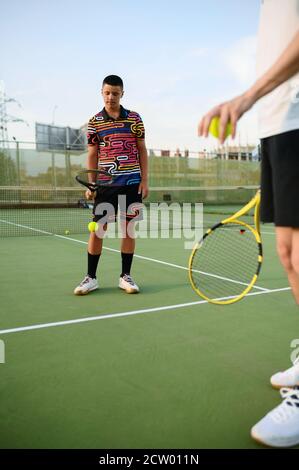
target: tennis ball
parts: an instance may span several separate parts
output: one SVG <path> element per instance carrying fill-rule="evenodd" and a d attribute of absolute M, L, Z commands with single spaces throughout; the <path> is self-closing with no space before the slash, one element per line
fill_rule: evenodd
<path fill-rule="evenodd" d="M 214 116 L 216 117 L 212 118 L 209 128 L 209 130 L 210 134 L 214 136 L 215 138 L 219 138 L 219 120 L 220 122 L 219 116 Z M 232 132 L 232 127 L 231 122 L 228 122 L 225 132 L 225 138 L 227 138 Z"/>
<path fill-rule="evenodd" d="M 98 229 L 98 224 L 95 222 L 90 222 L 88 225 L 88 230 L 91 232 L 96 232 Z"/>
<path fill-rule="evenodd" d="M 70 233 L 70 231 L 69 230 L 65 230 L 65 235 L 69 235 Z"/>

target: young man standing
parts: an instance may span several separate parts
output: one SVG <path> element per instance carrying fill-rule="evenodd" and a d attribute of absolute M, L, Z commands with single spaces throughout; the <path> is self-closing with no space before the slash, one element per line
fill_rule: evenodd
<path fill-rule="evenodd" d="M 87 275 L 74 291 L 75 295 L 85 295 L 99 287 L 96 275 L 97 268 L 102 251 L 103 235 L 107 227 L 107 222 L 114 222 L 118 209 L 118 200 L 125 201 L 124 207 L 120 206 L 120 215 L 123 231 L 121 245 L 121 253 L 122 267 L 119 282 L 119 287 L 129 293 L 138 293 L 139 289 L 130 274 L 135 247 L 135 241 L 131 228 L 135 218 L 140 219 L 142 198 L 146 198 L 148 194 L 148 167 L 147 152 L 145 144 L 145 134 L 142 120 L 138 113 L 126 109 L 119 104 L 124 93 L 122 79 L 115 75 L 109 75 L 104 79 L 102 87 L 102 95 L 104 102 L 104 108 L 89 121 L 87 134 L 88 144 L 87 169 L 101 169 L 109 172 L 113 177 L 113 185 L 105 184 L 105 174 L 101 182 L 103 186 L 97 191 L 94 204 L 94 219 L 100 225 L 102 234 L 91 232 L 88 244 L 88 266 Z M 96 210 L 104 204 L 110 204 L 114 212 L 105 215 Z M 86 194 L 87 199 L 92 199 L 92 193 L 87 189 Z M 135 206 L 136 210 L 130 210 Z M 130 223 L 130 230 L 127 229 Z"/>

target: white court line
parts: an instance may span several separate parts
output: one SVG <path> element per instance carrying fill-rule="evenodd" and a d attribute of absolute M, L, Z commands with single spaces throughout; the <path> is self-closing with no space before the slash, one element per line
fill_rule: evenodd
<path fill-rule="evenodd" d="M 117 313 L 96 316 L 64 321 L 42 324 L 38 324 L 29 326 L 13 328 L 2 330 L 0 330 L 0 335 L 2 335 L 19 332 L 35 330 L 68 325 L 88 322 L 109 319 L 150 313 L 189 307 L 201 304 L 205 304 L 209 302 L 205 300 L 200 300 L 200 301 L 157 307 Z M 290 290 L 290 286 L 289 287 L 276 289 L 260 292 L 249 293 L 246 297 L 249 296 L 261 295 L 284 291 Z M 233 296 L 228 297 L 224 297 L 217 300 L 223 300 L 233 298 Z"/>
<path fill-rule="evenodd" d="M 15 226 L 27 229 L 33 231 L 34 231 L 48 235 L 54 235 L 53 233 L 41 230 L 27 226 L 21 224 L 17 224 L 12 222 L 0 219 L 0 222 Z"/>
<path fill-rule="evenodd" d="M 277 234 L 275 232 L 265 231 L 264 231 L 259 232 L 263 235 L 269 235 L 274 236 Z"/>
<path fill-rule="evenodd" d="M 24 225 L 11 222 L 6 220 L 0 219 L 0 222 L 12 225 L 23 228 L 33 231 L 46 234 L 46 235 L 50 235 L 59 236 L 51 232 L 49 232 L 34 228 Z M 272 235 L 276 235 L 275 231 L 261 231 L 261 234 Z M 178 228 L 174 228 L 174 230 L 181 230 L 181 227 L 176 227 Z M 211 224 L 212 226 L 212 221 Z"/>
<path fill-rule="evenodd" d="M 87 245 L 87 242 L 79 240 L 66 236 L 56 234 L 36 229 L 22 225 L 10 222 L 4 221 L 10 224 L 18 226 L 23 228 L 27 228 L 31 230 L 43 233 L 49 235 L 55 236 L 55 237 L 64 239 Z M 149 261 L 168 266 L 184 270 L 189 271 L 189 268 L 184 266 L 179 265 L 151 258 L 136 254 L 135 253 L 133 257 Z M 217 277 L 221 279 L 240 284 L 247 285 L 247 284 L 235 280 L 222 277 L 200 271 L 196 271 L 204 274 L 209 275 L 213 277 Z M 120 250 L 110 248 L 104 246 L 103 249 L 117 253 L 120 253 Z M 257 285 L 254 285 L 253 288 L 258 290 L 267 291 L 269 289 L 261 287 Z"/>
<path fill-rule="evenodd" d="M 206 272 L 194 269 L 192 269 L 192 272 L 198 273 L 218 279 L 241 285 L 248 286 L 248 283 L 246 283 L 229 278 Z M 270 289 L 259 287 L 260 286 L 255 286 L 255 288 L 260 290 L 267 291 Z"/>
<path fill-rule="evenodd" d="M 163 261 L 147 257 L 140 255 L 134 254 L 134 257 L 150 261 L 184 270 L 189 271 L 189 268 L 184 266 L 179 265 Z M 227 278 L 208 273 L 201 271 L 195 270 L 195 272 L 196 272 L 207 275 L 213 277 L 221 279 L 238 284 L 246 285 L 247 286 L 248 284 L 242 282 Z M 71 241 L 78 241 L 79 243 L 83 243 L 87 244 L 87 242 L 81 241 L 71 238 L 59 235 L 54 235 L 57 237 L 73 240 Z M 103 247 L 103 249 L 114 252 L 119 253 L 120 253 L 120 250 L 110 248 L 106 247 Z M 264 291 L 268 291 L 270 289 L 259 287 L 261 286 L 254 285 L 253 288 Z"/>
<path fill-rule="evenodd" d="M 66 236 L 55 234 L 51 232 L 48 232 L 40 230 L 19 224 L 16 224 L 11 222 L 0 220 L 0 222 L 4 222 L 13 225 L 42 233 L 71 241 L 87 245 L 88 243 L 84 241 L 72 238 L 68 236 Z M 178 268 L 180 269 L 187 270 L 188 272 L 188 268 L 184 266 L 178 265 L 171 263 L 155 259 L 135 254 L 134 253 L 134 257 L 154 262 L 172 267 Z M 114 252 L 119 253 L 120 253 L 120 250 L 114 249 L 107 247 L 103 247 L 103 249 Z"/>

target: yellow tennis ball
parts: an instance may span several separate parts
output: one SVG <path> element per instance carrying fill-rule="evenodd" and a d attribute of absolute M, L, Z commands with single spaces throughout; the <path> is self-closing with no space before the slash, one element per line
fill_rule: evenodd
<path fill-rule="evenodd" d="M 219 116 L 214 116 L 216 117 L 212 118 L 209 128 L 209 131 L 211 135 L 216 138 L 219 138 L 219 123 L 220 121 Z M 227 138 L 232 132 L 232 127 L 231 122 L 228 122 L 225 132 L 225 138 Z"/>
<path fill-rule="evenodd" d="M 95 222 L 90 222 L 88 225 L 88 230 L 91 232 L 96 232 L 98 229 L 98 224 Z"/>
<path fill-rule="evenodd" d="M 65 235 L 69 235 L 70 233 L 70 231 L 69 230 L 65 230 Z"/>

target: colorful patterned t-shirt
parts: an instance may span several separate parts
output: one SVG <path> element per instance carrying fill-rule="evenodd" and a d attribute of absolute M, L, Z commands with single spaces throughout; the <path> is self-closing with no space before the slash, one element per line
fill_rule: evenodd
<path fill-rule="evenodd" d="M 98 168 L 109 172 L 113 177 L 113 184 L 121 186 L 129 185 L 139 183 L 141 180 L 139 157 L 137 142 L 140 139 L 144 139 L 145 134 L 144 127 L 142 120 L 138 113 L 127 110 L 121 106 L 119 119 L 115 119 L 109 116 L 104 108 L 97 114 L 89 120 L 87 135 L 88 145 L 98 145 Z M 102 184 L 109 183 L 109 178 L 101 174 L 100 179 Z"/>

